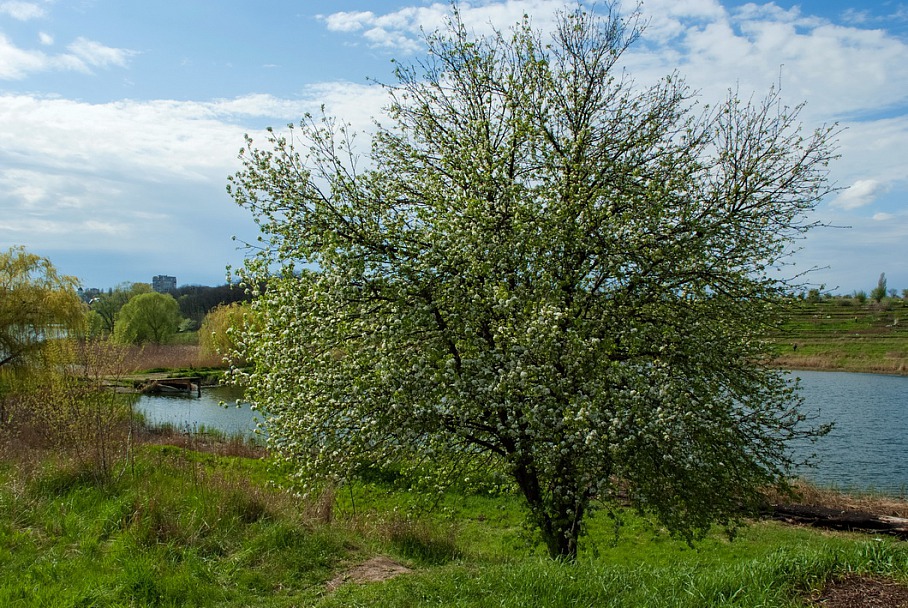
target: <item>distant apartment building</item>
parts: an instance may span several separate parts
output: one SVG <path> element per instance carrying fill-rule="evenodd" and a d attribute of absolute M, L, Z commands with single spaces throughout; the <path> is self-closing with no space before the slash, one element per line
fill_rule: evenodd
<path fill-rule="evenodd" d="M 177 284 L 177 280 L 175 276 L 161 275 L 153 276 L 152 283 L 152 287 L 155 292 L 164 293 L 168 293 L 176 290 Z"/>

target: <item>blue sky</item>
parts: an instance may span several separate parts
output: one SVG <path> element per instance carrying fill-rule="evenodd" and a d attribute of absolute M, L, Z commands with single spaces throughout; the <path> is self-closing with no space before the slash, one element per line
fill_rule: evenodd
<path fill-rule="evenodd" d="M 182 284 L 218 284 L 224 282 L 226 265 L 242 263 L 242 254 L 232 236 L 251 241 L 256 236 L 251 217 L 226 196 L 226 178 L 238 169 L 237 153 L 247 132 L 260 140 L 264 126 L 280 127 L 325 104 L 327 111 L 366 131 L 383 106 L 382 92 L 369 80 L 391 81 L 391 58 L 407 61 L 420 54 L 419 31 L 438 28 L 450 6 L 447 2 L 388 0 L 289 1 L 191 0 L 143 2 L 116 0 L 0 0 L 0 250 L 17 244 L 50 258 L 61 271 L 78 277 L 84 286 L 102 288 L 170 273 Z M 816 219 L 842 227 L 817 230 L 801 243 L 797 268 L 821 267 L 808 279 L 842 293 L 872 288 L 883 271 L 891 288 L 908 289 L 908 3 L 896 1 L 836 1 L 645 0 L 642 10 L 649 21 L 643 40 L 625 55 L 625 66 L 644 84 L 677 69 L 707 102 L 721 98 L 729 87 L 760 94 L 779 81 L 786 103 L 808 102 L 801 119 L 810 128 L 837 121 L 845 129 L 840 138 L 841 159 L 832 167 L 832 177 L 842 190 L 819 205 Z M 474 0 L 460 4 L 466 22 L 479 29 L 508 27 L 526 13 L 544 30 L 557 9 L 575 4 L 561 0 Z"/>

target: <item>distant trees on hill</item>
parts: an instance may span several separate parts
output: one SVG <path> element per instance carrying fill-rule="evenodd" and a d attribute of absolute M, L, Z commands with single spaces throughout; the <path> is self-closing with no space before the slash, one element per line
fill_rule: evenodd
<path fill-rule="evenodd" d="M 836 300 L 842 303 L 864 305 L 870 300 L 872 304 L 881 305 L 888 305 L 894 300 L 908 300 L 908 289 L 897 290 L 888 288 L 886 274 L 881 272 L 874 288 L 869 293 L 864 290 L 857 290 L 845 295 L 833 294 L 826 290 L 822 284 L 819 288 L 812 288 L 795 296 L 798 299 L 811 303 L 816 303 L 826 300 Z"/>
<path fill-rule="evenodd" d="M 871 299 L 879 304 L 887 294 L 887 281 L 885 273 L 881 273 L 876 287 L 871 291 Z"/>
<path fill-rule="evenodd" d="M 193 321 L 195 329 L 200 327 L 203 320 L 208 313 L 216 307 L 249 300 L 245 290 L 241 288 L 225 284 L 213 287 L 194 285 L 188 285 L 182 286 L 170 292 L 177 301 L 182 316 Z"/>

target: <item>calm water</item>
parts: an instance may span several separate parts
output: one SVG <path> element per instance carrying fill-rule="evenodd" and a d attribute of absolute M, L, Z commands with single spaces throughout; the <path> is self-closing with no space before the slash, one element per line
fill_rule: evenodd
<path fill-rule="evenodd" d="M 908 377 L 834 372 L 815 372 L 800 371 L 792 373 L 800 378 L 805 412 L 812 413 L 819 411 L 819 422 L 834 421 L 836 425 L 830 434 L 807 448 L 818 455 L 817 467 L 800 471 L 801 476 L 823 485 L 833 485 L 842 489 L 864 490 L 868 489 L 897 494 L 908 492 Z"/>
<path fill-rule="evenodd" d="M 220 430 L 229 434 L 251 436 L 256 428 L 256 414 L 245 404 L 238 407 L 234 404 L 242 395 L 242 391 L 234 388 L 218 386 L 202 388 L 201 396 L 142 395 L 139 399 L 136 408 L 143 413 L 151 424 L 171 424 L 179 428 L 196 431 L 203 427 Z M 224 402 L 227 406 L 221 406 L 219 402 Z"/>
<path fill-rule="evenodd" d="M 831 433 L 814 444 L 803 448 L 802 453 L 817 453 L 818 459 L 816 467 L 799 471 L 800 475 L 820 484 L 858 490 L 870 489 L 897 494 L 908 492 L 908 377 L 830 372 L 812 372 L 800 371 L 794 373 L 801 381 L 805 412 L 819 415 L 817 422 L 835 421 L 836 425 Z M 245 405 L 237 409 L 233 404 L 241 395 L 239 391 L 225 387 L 203 388 L 201 398 L 142 395 L 137 406 L 152 423 L 169 423 L 192 430 L 205 426 L 234 434 L 252 434 L 256 425 L 256 414 Z M 228 403 L 228 407 L 219 406 L 220 401 Z"/>

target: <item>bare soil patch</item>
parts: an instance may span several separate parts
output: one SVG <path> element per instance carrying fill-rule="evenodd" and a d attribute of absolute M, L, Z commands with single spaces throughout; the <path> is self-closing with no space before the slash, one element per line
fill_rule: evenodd
<path fill-rule="evenodd" d="M 385 556 L 377 556 L 365 562 L 352 567 L 341 573 L 328 583 L 328 589 L 333 590 L 345 583 L 351 582 L 359 584 L 371 582 L 379 582 L 390 579 L 402 574 L 411 573 L 411 569 Z"/>
<path fill-rule="evenodd" d="M 871 577 L 850 576 L 830 583 L 817 597 L 811 598 L 809 605 L 830 608 L 908 608 L 908 586 L 889 580 Z"/>

